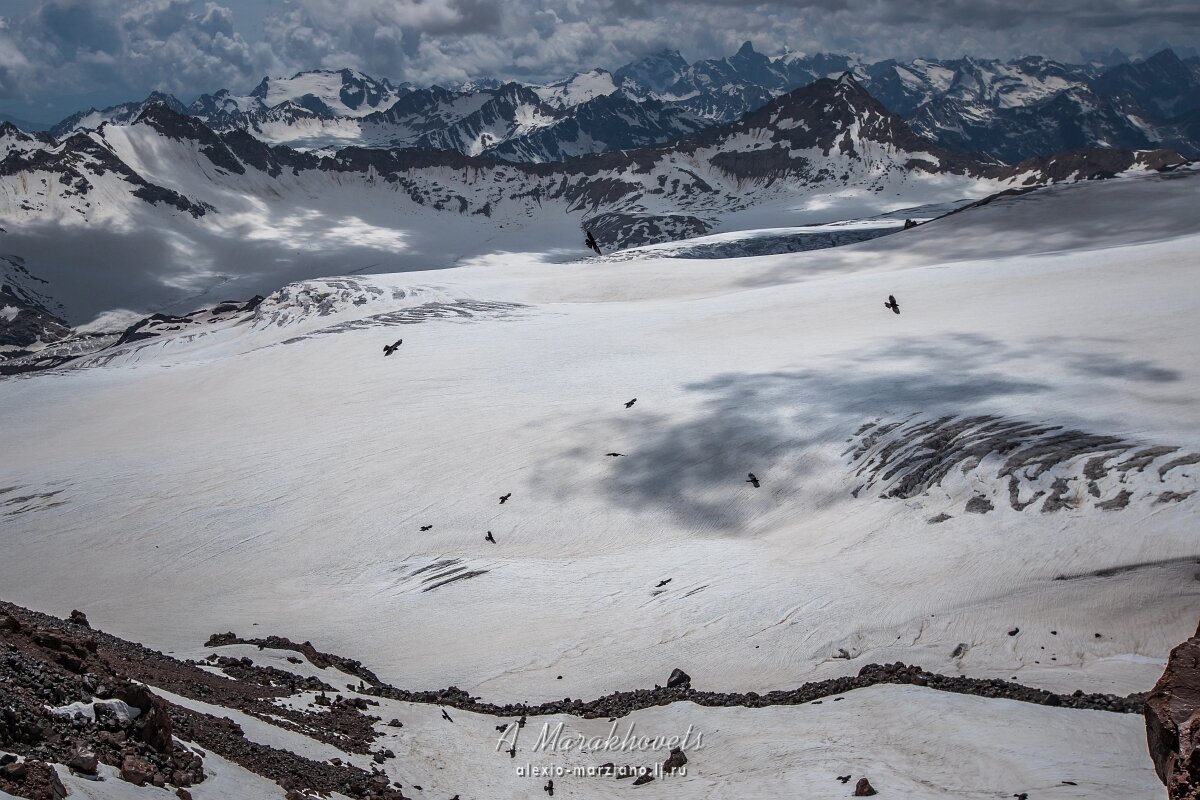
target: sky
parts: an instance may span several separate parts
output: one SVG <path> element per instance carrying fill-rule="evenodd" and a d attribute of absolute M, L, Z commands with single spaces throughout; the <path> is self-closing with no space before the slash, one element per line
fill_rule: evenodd
<path fill-rule="evenodd" d="M 1132 56 L 1149 55 L 1167 42 L 1186 53 L 1200 45 L 1200 1 L 1187 0 L 766 0 L 757 3 L 728 0 L 231 0 L 0 0 L 0 113 L 35 122 L 54 122 L 79 109 L 142 98 L 152 90 L 171 92 L 185 101 L 222 88 L 245 94 L 265 76 L 283 76 L 307 69 L 352 67 L 374 76 L 426 85 L 488 77 L 532 81 L 555 79 L 596 67 L 614 68 L 662 48 L 678 49 L 689 61 L 732 54 L 744 40 L 768 55 L 783 51 L 855 53 L 869 59 L 972 56 L 1001 58 L 1034 54 L 1075 62 L 1118 48 Z"/>

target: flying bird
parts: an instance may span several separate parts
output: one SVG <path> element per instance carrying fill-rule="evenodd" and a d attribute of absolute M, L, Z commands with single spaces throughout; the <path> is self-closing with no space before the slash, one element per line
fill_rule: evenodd
<path fill-rule="evenodd" d="M 660 588 L 671 582 L 672 578 L 668 578 L 660 581 L 655 588 Z"/>
<path fill-rule="evenodd" d="M 620 453 L 614 452 L 610 452 L 605 454 L 607 455 L 605 456 L 612 457 L 621 457 L 625 455 Z"/>
<path fill-rule="evenodd" d="M 638 398 L 634 398 L 624 404 L 627 409 L 632 407 L 636 402 Z"/>
<path fill-rule="evenodd" d="M 429 530 L 434 526 L 430 525 L 425 525 L 420 527 L 420 531 L 424 532 Z"/>
<path fill-rule="evenodd" d="M 444 708 L 441 710 L 441 714 L 444 719 L 448 721 L 453 722 L 452 718 L 448 714 Z"/>
<path fill-rule="evenodd" d="M 484 539 L 489 542 L 494 544 L 496 542 L 491 531 L 488 531 Z"/>
<path fill-rule="evenodd" d="M 896 300 L 893 295 L 889 295 L 888 300 L 885 304 L 885 308 L 890 308 L 896 315 L 900 314 L 899 306 Z"/>
<path fill-rule="evenodd" d="M 759 488 L 760 484 L 756 476 L 752 472 L 748 474 L 748 479 L 744 482 L 751 483 L 754 488 Z"/>
<path fill-rule="evenodd" d="M 544 790 L 548 793 L 549 796 L 553 796 L 554 792 L 554 784 L 552 779 L 544 786 Z"/>
<path fill-rule="evenodd" d="M 846 775 L 844 776 L 837 776 L 837 780 L 844 784 L 848 783 L 852 776 L 850 775 Z"/>
<path fill-rule="evenodd" d="M 504 504 L 511 496 L 511 492 L 504 495 L 499 498 L 499 503 Z"/>
<path fill-rule="evenodd" d="M 400 339 L 395 343 L 391 345 L 385 345 L 383 349 L 385 357 L 391 355 L 398 347 L 402 345 L 404 339 Z"/>
<path fill-rule="evenodd" d="M 596 252 L 597 255 L 602 255 L 600 248 L 590 229 L 586 234 L 585 245 L 589 248 Z"/>

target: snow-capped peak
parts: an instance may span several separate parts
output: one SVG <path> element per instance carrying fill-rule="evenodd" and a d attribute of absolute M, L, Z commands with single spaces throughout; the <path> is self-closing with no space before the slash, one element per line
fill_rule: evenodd
<path fill-rule="evenodd" d="M 611 73 L 603 69 L 596 69 L 576 74 L 566 80 L 533 88 L 543 102 L 558 108 L 570 108 L 597 97 L 609 95 L 618 89 Z"/>

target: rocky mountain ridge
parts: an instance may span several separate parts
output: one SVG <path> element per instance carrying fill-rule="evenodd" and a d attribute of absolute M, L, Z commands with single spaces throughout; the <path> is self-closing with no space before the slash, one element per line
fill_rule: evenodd
<path fill-rule="evenodd" d="M 1146 59 L 1112 66 L 1068 64 L 1033 55 L 1007 61 L 971 58 L 868 61 L 836 54 L 766 56 L 747 42 L 732 56 L 689 63 L 676 51 L 657 52 L 612 71 L 597 69 L 544 85 L 482 80 L 454 87 L 398 85 L 348 69 L 302 72 L 286 79 L 265 78 L 246 96 L 225 89 L 204 95 L 189 105 L 156 91 L 143 101 L 75 113 L 50 129 L 56 138 L 108 122 L 128 123 L 150 103 L 163 102 L 178 112 L 192 114 L 217 131 L 243 130 L 269 143 L 327 152 L 346 146 L 448 149 L 520 162 L 558 161 L 579 155 L 666 143 L 707 126 L 733 122 L 776 97 L 821 79 L 849 72 L 889 110 L 905 118 L 916 131 L 951 149 L 976 152 L 1014 164 L 1030 157 L 1085 147 L 1142 148 L 1168 146 L 1193 157 L 1200 153 L 1193 117 L 1200 105 L 1200 58 L 1183 59 L 1166 49 Z"/>

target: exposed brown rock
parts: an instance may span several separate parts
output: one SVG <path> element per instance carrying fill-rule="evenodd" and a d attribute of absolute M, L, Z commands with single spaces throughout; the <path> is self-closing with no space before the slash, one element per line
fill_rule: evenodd
<path fill-rule="evenodd" d="M 873 796 L 877 794 L 876 790 L 872 786 L 866 777 L 862 777 L 857 782 L 853 796 L 859 797 L 868 796 Z"/>
<path fill-rule="evenodd" d="M 138 786 L 143 786 L 150 781 L 154 774 L 154 769 L 146 760 L 130 754 L 123 759 L 119 773 L 121 779 Z"/>
<path fill-rule="evenodd" d="M 1194 636 L 1173 650 L 1163 675 L 1146 699 L 1145 710 L 1148 746 L 1157 774 L 1166 786 L 1170 800 L 1200 800 L 1200 628 Z"/>
<path fill-rule="evenodd" d="M 68 767 L 75 772 L 87 775 L 96 775 L 98 767 L 98 759 L 94 752 L 81 751 L 74 754 L 67 763 Z"/>
<path fill-rule="evenodd" d="M 138 719 L 141 740 L 159 752 L 170 753 L 172 746 L 172 731 L 169 707 L 166 701 L 150 692 L 144 685 L 133 683 L 129 683 L 117 690 L 116 696 L 131 706 L 139 709 L 141 713 Z"/>
<path fill-rule="evenodd" d="M 37 760 L 27 760 L 22 762 L 11 762 L 0 768 L 0 790 L 33 800 L 61 800 L 69 795 L 52 766 Z"/>
<path fill-rule="evenodd" d="M 678 667 L 672 670 L 668 679 L 667 688 L 686 687 L 690 686 L 691 679 L 689 675 Z"/>
<path fill-rule="evenodd" d="M 672 774 L 677 770 L 681 768 L 689 762 L 681 748 L 673 748 L 670 752 L 669 757 L 663 762 L 663 770 L 664 774 Z"/>

